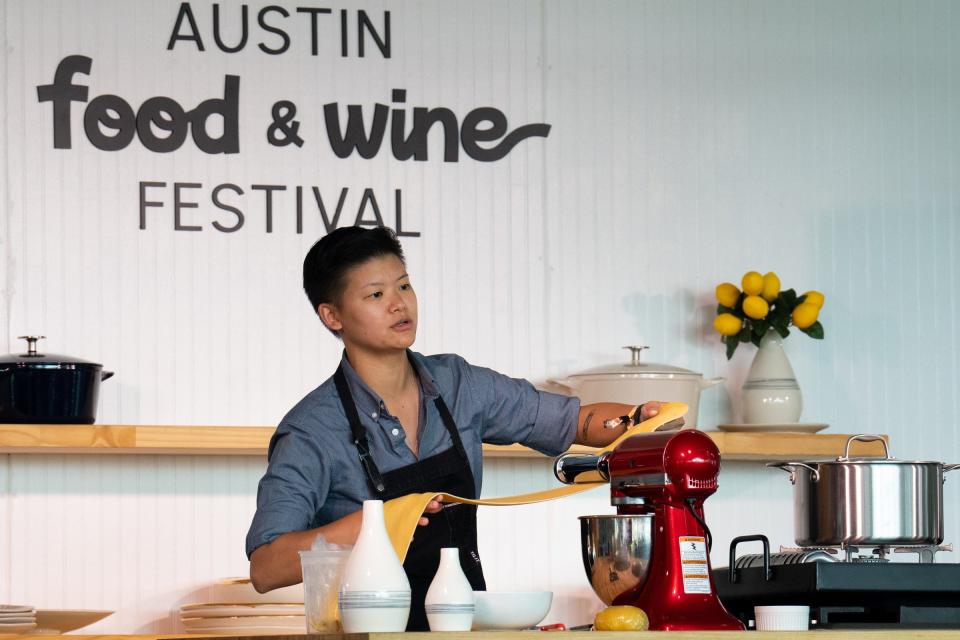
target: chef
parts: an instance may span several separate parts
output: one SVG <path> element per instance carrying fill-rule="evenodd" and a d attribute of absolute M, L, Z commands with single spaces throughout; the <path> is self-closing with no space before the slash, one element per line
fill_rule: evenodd
<path fill-rule="evenodd" d="M 303 264 L 303 285 L 311 307 L 326 328 L 343 343 L 343 356 L 334 375 L 304 397 L 282 420 L 269 444 L 267 469 L 259 484 L 256 511 L 246 541 L 252 584 L 261 592 L 302 581 L 299 551 L 308 549 L 319 534 L 331 543 L 354 544 L 360 529 L 362 501 L 369 499 L 389 500 L 409 493 L 440 492 L 478 499 L 482 476 L 482 443 L 523 444 L 553 457 L 575 443 L 599 447 L 608 444 L 634 423 L 656 416 L 660 403 L 650 402 L 638 407 L 611 402 L 580 406 L 578 399 L 539 391 L 532 384 L 469 363 L 453 353 L 425 356 L 410 350 L 416 338 L 418 315 L 417 299 L 396 234 L 387 228 L 341 227 L 322 238 L 309 251 Z M 475 590 L 485 589 L 477 542 L 476 506 L 460 505 L 450 509 L 435 500 L 425 508 L 404 564 L 413 592 L 408 630 L 428 630 L 423 599 L 438 567 L 441 547 L 459 547 L 462 568 Z"/>

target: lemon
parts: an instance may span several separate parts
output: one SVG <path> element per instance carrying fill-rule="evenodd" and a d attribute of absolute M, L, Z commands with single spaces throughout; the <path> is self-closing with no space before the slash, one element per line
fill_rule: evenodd
<path fill-rule="evenodd" d="M 730 313 L 724 313 L 718 315 L 715 319 L 713 324 L 716 331 L 722 335 L 727 336 L 733 336 L 740 332 L 742 325 L 741 319 Z"/>
<path fill-rule="evenodd" d="M 740 292 L 734 284 L 730 283 L 723 283 L 718 285 L 717 286 L 715 291 L 717 301 L 722 305 L 731 308 L 735 306 L 739 298 Z"/>
<path fill-rule="evenodd" d="M 642 609 L 631 606 L 611 606 L 604 609 L 597 614 L 594 621 L 594 629 L 598 631 L 644 631 L 648 629 L 649 625 L 648 617 Z"/>
<path fill-rule="evenodd" d="M 795 307 L 792 313 L 792 321 L 795 326 L 801 329 L 805 329 L 811 326 L 817 321 L 820 308 L 816 304 L 805 302 Z"/>
<path fill-rule="evenodd" d="M 781 284 L 779 277 L 773 272 L 769 272 L 763 276 L 762 290 L 760 295 L 768 302 L 773 302 L 778 296 L 780 292 Z"/>
<path fill-rule="evenodd" d="M 763 289 L 763 276 L 759 273 L 755 271 L 750 271 L 745 274 L 742 279 L 742 289 L 748 296 L 752 295 L 753 296 L 759 295 Z"/>
<path fill-rule="evenodd" d="M 813 290 L 805 293 L 804 304 L 811 304 L 815 305 L 819 309 L 823 307 L 824 301 L 824 295 L 817 291 Z"/>
<path fill-rule="evenodd" d="M 759 320 L 765 318 L 769 312 L 769 305 L 766 300 L 758 295 L 749 295 L 744 299 L 743 306 L 743 311 L 748 317 Z"/>

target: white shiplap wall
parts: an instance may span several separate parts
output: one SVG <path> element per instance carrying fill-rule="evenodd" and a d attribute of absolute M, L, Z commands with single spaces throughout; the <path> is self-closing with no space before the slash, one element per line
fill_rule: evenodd
<path fill-rule="evenodd" d="M 170 610 L 182 604 L 208 600 L 207 586 L 215 576 L 244 575 L 242 532 L 251 518 L 251 491 L 265 467 L 260 460 L 249 457 L 127 456 L 8 455 L 5 514 L 13 524 L 6 539 L 3 601 L 28 602 L 44 608 L 79 609 L 111 609 L 118 612 L 99 626 L 117 631 L 146 633 L 170 631 L 176 621 Z"/>
<path fill-rule="evenodd" d="M 620 344 L 651 343 L 651 359 L 728 377 L 725 387 L 704 392 L 700 420 L 705 426 L 737 418 L 737 393 L 753 352 L 743 348 L 729 364 L 711 330 L 713 285 L 750 269 L 777 270 L 786 285 L 826 292 L 824 343 L 793 336 L 785 346 L 806 394 L 805 420 L 830 422 L 832 431 L 889 432 L 898 457 L 960 461 L 957 322 L 960 56 L 952 36 L 960 30 L 960 11 L 953 2 L 429 2 L 393 4 L 395 52 L 391 61 L 292 54 L 268 59 L 252 49 L 233 55 L 163 50 L 178 3 L 76 2 L 0 2 L 4 42 L 0 149 L 0 335 L 11 352 L 20 333 L 44 332 L 50 351 L 96 359 L 119 373 L 103 387 L 100 422 L 268 425 L 332 370 L 339 349 L 310 316 L 296 280 L 302 255 L 319 232 L 315 219 L 300 238 L 291 232 L 289 200 L 273 235 L 264 234 L 262 212 L 250 196 L 247 227 L 228 237 L 209 230 L 209 210 L 197 210 L 203 233 L 173 233 L 167 205 L 143 232 L 136 228 L 136 181 L 149 180 L 320 185 L 334 199 L 341 186 L 405 192 L 404 226 L 424 233 L 404 243 L 421 299 L 421 352 L 457 351 L 478 364 L 537 380 L 622 358 Z M 218 577 L 245 573 L 242 543 L 263 461 L 253 458 L 10 456 L 0 461 L 0 599 L 51 608 L 110 608 L 118 611 L 91 632 L 175 631 L 172 607 L 205 598 L 205 586 Z M 450 107 L 461 116 L 476 105 L 495 104 L 512 124 L 547 122 L 554 126 L 547 140 L 527 140 L 499 163 L 330 160 L 315 136 L 305 150 L 264 148 L 262 134 L 272 101 L 291 98 L 314 124 L 323 102 L 387 102 L 392 87 L 408 90 L 408 104 Z M 214 161 L 188 149 L 160 158 L 134 145 L 120 154 L 94 152 L 85 143 L 68 152 L 52 150 L 48 105 L 37 105 L 35 86 L 50 81 L 57 62 L 71 52 L 92 55 L 91 95 L 116 91 L 134 103 L 165 93 L 192 105 L 222 90 L 223 73 L 241 74 L 246 91 L 242 142 L 250 152 Z M 575 515 L 610 509 L 600 491 L 563 502 L 481 513 L 483 550 L 490 588 L 552 587 L 558 595 L 551 619 L 585 623 L 597 605 L 580 575 Z M 720 562 L 732 536 L 762 530 L 777 544 L 791 543 L 790 487 L 783 474 L 742 463 L 726 465 L 720 492 L 706 504 Z M 484 494 L 502 495 L 551 485 L 547 462 L 496 460 L 486 466 Z M 947 541 L 960 539 L 958 477 L 946 484 Z M 193 2 L 200 16 L 209 23 L 209 4 Z"/>

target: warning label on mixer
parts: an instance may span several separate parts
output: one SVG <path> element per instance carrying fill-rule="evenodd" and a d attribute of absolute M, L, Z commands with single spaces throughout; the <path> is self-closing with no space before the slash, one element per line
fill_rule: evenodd
<path fill-rule="evenodd" d="M 707 547 L 705 537 L 681 536 L 678 540 L 683 577 L 684 592 L 688 594 L 711 594 L 707 557 Z"/>

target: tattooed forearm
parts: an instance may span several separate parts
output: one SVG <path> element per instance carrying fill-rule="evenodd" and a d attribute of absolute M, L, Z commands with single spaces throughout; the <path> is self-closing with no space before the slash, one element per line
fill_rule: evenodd
<path fill-rule="evenodd" d="M 590 411 L 584 420 L 582 428 L 582 439 L 586 440 L 588 432 L 588 428 L 594 414 L 594 412 Z"/>

